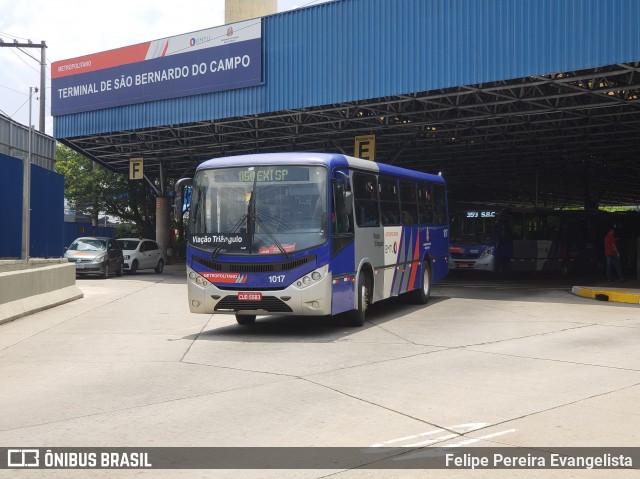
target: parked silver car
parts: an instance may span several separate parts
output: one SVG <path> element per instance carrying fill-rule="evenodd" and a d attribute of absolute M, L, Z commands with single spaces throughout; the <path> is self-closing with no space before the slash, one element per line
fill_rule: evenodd
<path fill-rule="evenodd" d="M 64 253 L 64 257 L 76 264 L 76 274 L 81 275 L 96 274 L 101 276 L 106 279 L 113 271 L 118 276 L 122 276 L 123 270 L 123 254 L 121 249 L 115 239 L 106 237 L 81 237 L 74 240 Z"/>
<path fill-rule="evenodd" d="M 132 274 L 141 269 L 154 269 L 156 273 L 162 273 L 165 262 L 163 253 L 158 244 L 154 241 L 149 239 L 135 238 L 123 238 L 116 240 L 123 251 L 124 259 L 124 269 Z"/>

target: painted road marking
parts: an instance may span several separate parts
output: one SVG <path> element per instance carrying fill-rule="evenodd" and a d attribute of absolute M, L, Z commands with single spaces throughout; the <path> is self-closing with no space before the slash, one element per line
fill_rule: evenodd
<path fill-rule="evenodd" d="M 442 447 L 457 447 L 464 446 L 478 442 L 482 440 L 490 439 L 499 436 L 517 431 L 517 429 L 511 429 L 507 430 L 474 438 L 448 445 Z"/>
<path fill-rule="evenodd" d="M 368 447 L 421 447 L 456 438 L 470 432 L 478 430 L 487 427 L 490 423 L 465 423 L 436 429 L 413 435 L 396 438 L 382 442 L 373 444 Z M 474 438 L 466 439 L 457 443 L 444 446 L 445 447 L 459 447 L 511 433 L 518 429 L 510 429 Z M 427 436 L 431 436 L 443 432 L 449 433 L 431 439 L 423 440 L 416 442 L 409 442 L 417 439 L 421 439 Z"/>

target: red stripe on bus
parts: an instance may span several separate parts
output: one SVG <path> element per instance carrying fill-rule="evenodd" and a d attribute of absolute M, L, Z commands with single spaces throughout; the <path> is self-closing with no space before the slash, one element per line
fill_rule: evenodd
<path fill-rule="evenodd" d="M 416 275 L 418 267 L 418 263 L 420 250 L 420 233 L 418 229 L 416 236 L 416 240 L 414 252 L 410 278 L 409 283 L 409 290 L 413 290 L 414 288 Z"/>

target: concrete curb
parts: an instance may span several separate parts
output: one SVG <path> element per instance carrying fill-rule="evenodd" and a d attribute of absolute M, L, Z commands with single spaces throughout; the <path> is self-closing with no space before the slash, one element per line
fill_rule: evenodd
<path fill-rule="evenodd" d="M 84 297 L 82 292 L 77 286 L 73 285 L 50 292 L 24 298 L 0 305 L 0 324 L 15 320 L 21 317 L 63 304 Z"/>
<path fill-rule="evenodd" d="M 4 323 L 41 310 L 52 307 L 83 297 L 81 290 L 75 284 L 75 265 L 66 261 L 54 261 L 35 264 L 7 264 L 3 262 L 3 268 L 9 271 L 0 272 L 0 323 Z"/>
<path fill-rule="evenodd" d="M 572 293 L 581 297 L 603 301 L 633 304 L 640 305 L 640 291 L 634 289 L 614 288 L 598 288 L 590 287 L 574 286 L 572 289 Z"/>

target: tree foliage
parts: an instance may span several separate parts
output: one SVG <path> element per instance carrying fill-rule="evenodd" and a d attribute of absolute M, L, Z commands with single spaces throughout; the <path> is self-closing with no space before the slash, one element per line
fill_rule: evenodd
<path fill-rule="evenodd" d="M 100 212 L 120 218 L 124 222 L 131 223 L 140 236 L 155 238 L 155 193 L 146 180 L 129 180 L 127 175 L 110 171 L 62 144 L 58 143 L 56 147 L 56 171 L 65 177 L 65 197 L 68 201 L 70 206 L 80 213 L 85 214 L 96 220 Z"/>

